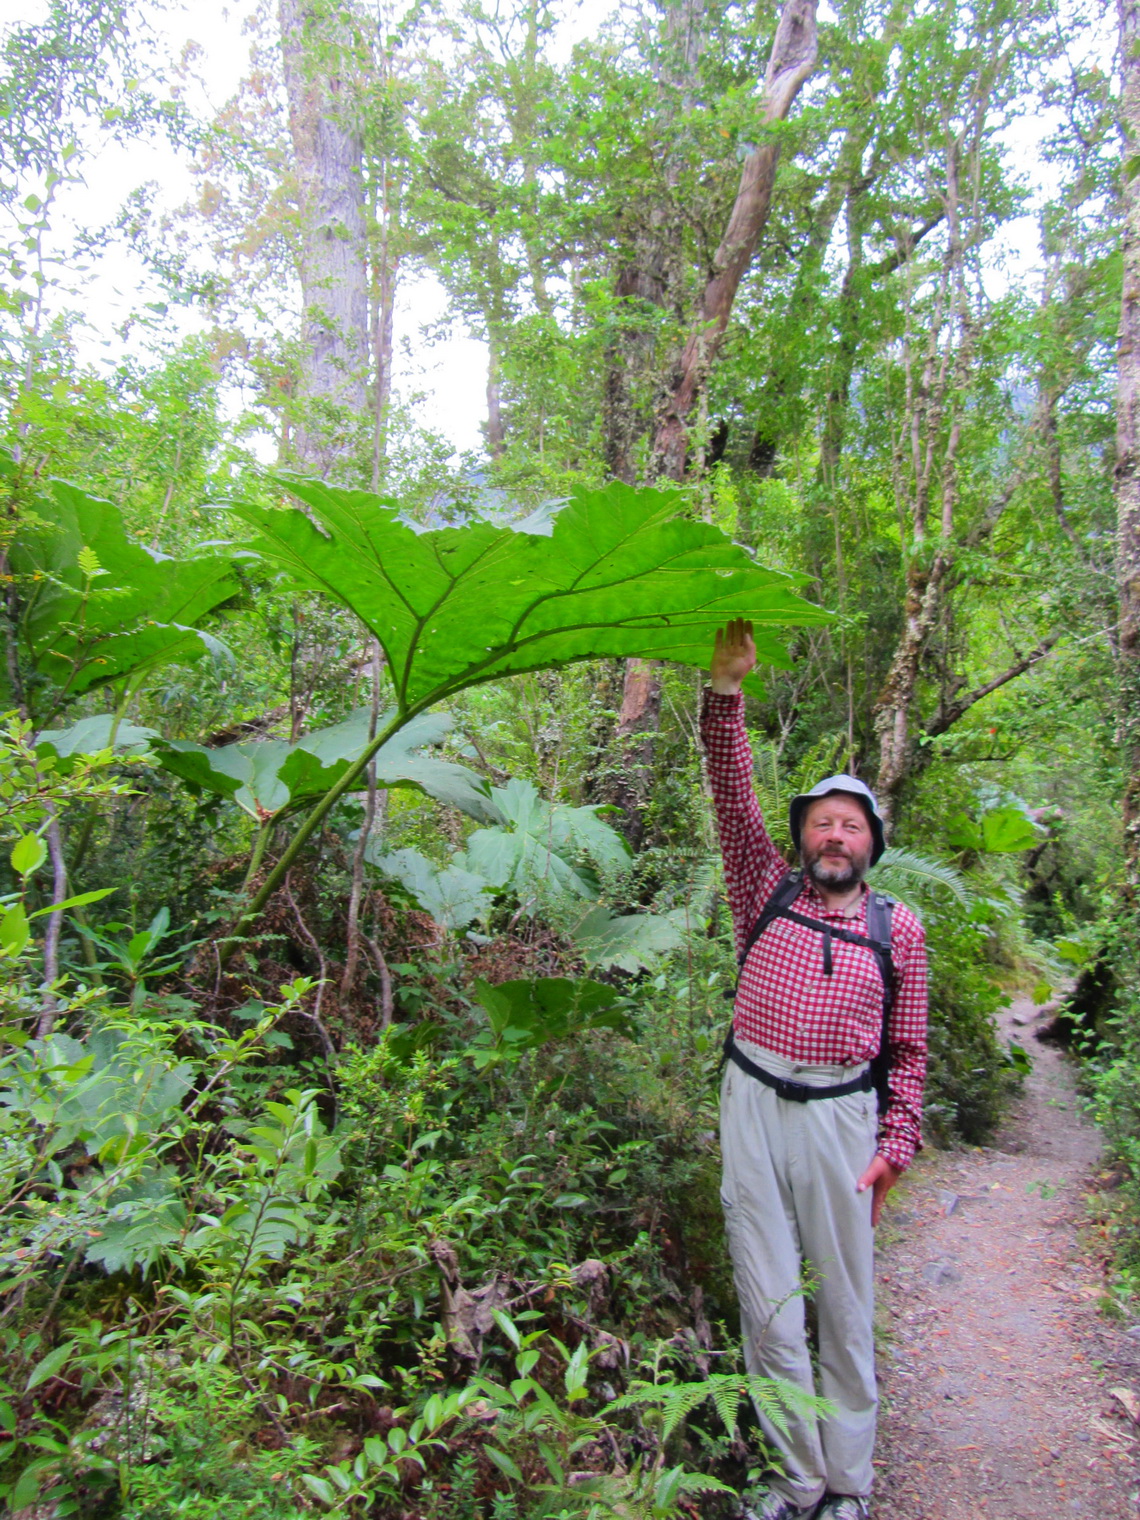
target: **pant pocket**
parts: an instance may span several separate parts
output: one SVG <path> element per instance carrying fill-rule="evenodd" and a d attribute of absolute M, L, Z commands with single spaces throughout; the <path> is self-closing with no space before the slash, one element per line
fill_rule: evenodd
<path fill-rule="evenodd" d="M 720 1199 L 723 1213 L 725 1236 L 730 1252 L 732 1252 L 739 1228 L 739 1215 L 732 1198 L 722 1185 Z"/>

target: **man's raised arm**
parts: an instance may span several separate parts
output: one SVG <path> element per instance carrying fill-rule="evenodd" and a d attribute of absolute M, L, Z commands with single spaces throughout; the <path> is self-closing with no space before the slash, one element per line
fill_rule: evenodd
<path fill-rule="evenodd" d="M 753 786 L 753 762 L 743 719 L 742 682 L 757 662 L 752 623 L 737 618 L 717 632 L 710 670 L 710 690 L 705 693 L 701 715 L 701 735 L 705 750 L 737 946 L 741 948 L 760 909 L 786 865 L 767 833 Z"/>

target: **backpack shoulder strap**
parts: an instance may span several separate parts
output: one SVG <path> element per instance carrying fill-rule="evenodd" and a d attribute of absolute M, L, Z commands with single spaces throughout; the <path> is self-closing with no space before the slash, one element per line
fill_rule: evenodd
<path fill-rule="evenodd" d="M 895 994 L 895 969 L 891 951 L 894 899 L 872 889 L 868 899 L 866 913 L 867 936 L 879 967 L 883 985 L 883 1010 L 878 1053 L 871 1062 L 872 1081 L 877 1095 L 880 1116 L 886 1113 L 889 1101 L 889 1078 L 891 1062 L 889 1043 L 889 1023 Z"/>
<path fill-rule="evenodd" d="M 788 870 L 778 882 L 757 917 L 737 958 L 738 968 L 742 969 L 750 951 L 763 932 L 774 919 L 784 913 L 798 897 L 803 885 L 802 873 L 798 870 Z"/>
<path fill-rule="evenodd" d="M 773 919 L 784 914 L 800 893 L 803 883 L 801 870 L 789 870 L 780 878 L 752 926 L 741 950 L 737 956 L 737 976 L 733 987 L 724 993 L 725 1001 L 735 1002 L 744 965 L 753 946 Z"/>
<path fill-rule="evenodd" d="M 891 950 L 895 899 L 871 889 L 868 897 L 866 913 L 867 938 L 878 963 L 883 982 L 885 1011 L 889 1011 L 894 996 L 895 970 Z"/>

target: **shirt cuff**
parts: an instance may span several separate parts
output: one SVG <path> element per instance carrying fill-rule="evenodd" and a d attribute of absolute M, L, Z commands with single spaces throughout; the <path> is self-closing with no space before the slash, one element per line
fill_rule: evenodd
<path fill-rule="evenodd" d="M 744 699 L 742 692 L 727 694 L 718 693 L 707 687 L 703 690 L 702 709 L 702 716 L 711 719 L 729 719 L 734 717 L 742 710 Z"/>
<path fill-rule="evenodd" d="M 901 1173 L 908 1169 L 917 1151 L 922 1148 L 921 1141 L 913 1142 L 898 1134 L 885 1133 L 880 1137 L 877 1152 Z"/>

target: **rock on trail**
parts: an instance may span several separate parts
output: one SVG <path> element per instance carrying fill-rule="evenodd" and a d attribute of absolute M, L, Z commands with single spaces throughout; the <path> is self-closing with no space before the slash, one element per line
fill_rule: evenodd
<path fill-rule="evenodd" d="M 1082 1516 L 1097 1520 L 1138 1520 L 1140 1429 L 1128 1406 L 1140 1414 L 1140 1339 L 1098 1311 L 1104 1275 L 1080 1240 L 1099 1157 L 1099 1135 L 1083 1112 L 1070 1067 L 1059 1051 L 1032 1038 L 1033 1005 L 1018 1001 L 1006 1015 L 1007 1030 L 1028 1046 L 1035 1066 L 1009 1120 L 990 1147 L 921 1155 L 891 1198 L 878 1239 L 879 1376 L 882 1400 L 874 1520 L 974 1520 L 988 1516 L 1027 1520 Z"/>

